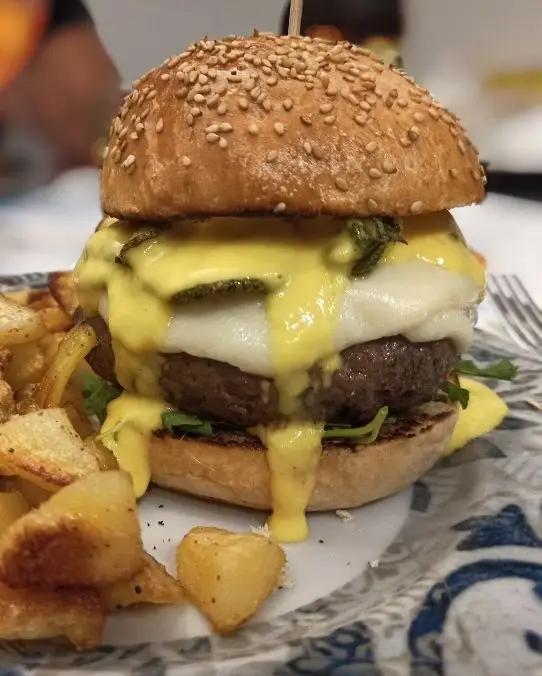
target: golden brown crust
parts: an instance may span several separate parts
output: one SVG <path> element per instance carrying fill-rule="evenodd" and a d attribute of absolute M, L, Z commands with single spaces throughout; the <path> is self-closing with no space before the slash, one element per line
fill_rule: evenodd
<path fill-rule="evenodd" d="M 356 448 L 336 445 L 326 445 L 319 465 L 316 486 L 307 509 L 314 511 L 351 508 L 385 497 L 409 485 L 429 469 L 442 456 L 456 420 L 457 412 L 455 406 L 433 403 L 419 407 L 406 424 L 390 426 L 376 443 Z M 159 485 L 211 499 L 258 509 L 271 510 L 271 499 L 269 491 L 269 474 L 265 454 L 258 444 L 229 445 L 225 446 L 202 439 L 187 438 L 155 437 L 150 445 L 150 456 L 153 481 Z"/>
<path fill-rule="evenodd" d="M 458 120 L 430 96 L 429 92 L 399 70 L 386 67 L 368 51 L 345 42 L 336 45 L 315 39 L 266 36 L 200 41 L 137 80 L 112 125 L 102 171 L 102 204 L 106 213 L 119 217 L 149 219 L 167 219 L 188 214 L 225 214 L 255 212 L 302 214 L 369 215 L 374 213 L 396 215 L 430 212 L 481 201 L 485 179 L 477 154 Z"/>

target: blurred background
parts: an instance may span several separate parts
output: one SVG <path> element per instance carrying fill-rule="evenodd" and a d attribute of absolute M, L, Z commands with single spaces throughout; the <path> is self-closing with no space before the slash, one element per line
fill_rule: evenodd
<path fill-rule="evenodd" d="M 36 233 L 45 218 L 66 219 L 66 228 L 57 228 L 59 246 L 78 246 L 99 214 L 97 168 L 108 124 L 132 80 L 197 37 L 250 33 L 255 28 L 284 32 L 287 26 L 288 1 L 282 0 L 109 0 L 0 0 L 0 272 L 10 267 L 1 254 Z M 462 118 L 489 169 L 489 191 L 542 200 L 542 0 L 413 0 L 304 0 L 302 33 L 336 39 L 345 39 L 369 46 L 388 61 L 403 62 L 406 69 Z M 51 269 L 34 251 L 28 265 Z M 24 226 L 12 220 L 25 208 Z M 67 227 L 76 220 L 82 228 Z"/>

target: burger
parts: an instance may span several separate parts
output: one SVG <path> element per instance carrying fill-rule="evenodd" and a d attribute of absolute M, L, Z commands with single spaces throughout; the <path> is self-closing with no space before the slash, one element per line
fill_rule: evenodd
<path fill-rule="evenodd" d="M 272 536 L 287 542 L 307 537 L 306 511 L 346 509 L 382 498 L 412 483 L 447 451 L 458 414 L 453 373 L 459 354 L 471 344 L 476 311 L 484 290 L 484 267 L 466 244 L 448 209 L 481 201 L 484 195 L 485 174 L 459 120 L 402 70 L 384 64 L 367 50 L 345 42 L 257 33 L 252 38 L 203 39 L 136 80 L 112 124 L 104 156 L 101 183 L 102 205 L 106 217 L 88 241 L 75 271 L 78 296 L 86 319 L 94 328 L 99 342 L 87 359 L 97 374 L 123 391 L 108 404 L 100 437 L 133 478 L 136 494 L 142 495 L 150 482 L 212 500 L 269 511 Z"/>

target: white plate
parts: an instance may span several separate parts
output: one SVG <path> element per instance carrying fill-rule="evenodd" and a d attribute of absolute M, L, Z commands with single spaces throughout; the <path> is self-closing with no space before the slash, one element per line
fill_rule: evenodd
<path fill-rule="evenodd" d="M 135 609 L 117 614 L 108 621 L 102 648 L 80 655 L 61 644 L 1 643 L 3 674 L 25 674 L 38 667 L 68 674 L 83 668 L 91 673 L 155 675 L 162 674 L 232 675 L 357 674 L 455 674 L 529 675 L 542 672 L 542 534 L 540 503 L 542 484 L 542 412 L 534 406 L 542 401 L 542 358 L 519 350 L 487 334 L 478 333 L 472 355 L 481 361 L 512 357 L 521 370 L 513 383 L 491 383 L 508 401 L 511 413 L 498 430 L 472 443 L 433 470 L 408 491 L 351 512 L 355 518 L 345 523 L 334 514 L 310 515 L 311 540 L 286 547 L 293 587 L 279 590 L 245 629 L 229 639 L 213 635 L 200 615 L 191 607 Z M 209 503 L 153 488 L 139 505 L 145 548 L 174 571 L 175 546 L 191 526 L 211 524 L 242 531 L 263 524 L 263 514 Z M 44 276 L 34 275 L 0 280 L 10 287 L 26 283 L 43 284 Z"/>

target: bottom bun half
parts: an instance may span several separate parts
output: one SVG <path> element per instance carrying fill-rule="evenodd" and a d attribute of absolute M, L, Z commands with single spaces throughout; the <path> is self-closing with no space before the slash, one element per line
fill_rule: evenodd
<path fill-rule="evenodd" d="M 442 457 L 456 421 L 457 413 L 455 406 L 438 402 L 431 402 L 413 410 L 408 417 L 390 421 L 383 426 L 378 440 L 370 445 L 352 446 L 325 441 L 317 473 L 316 484 L 308 506 L 309 511 L 345 509 L 362 505 L 394 493 L 413 483 Z M 150 459 L 153 482 L 163 487 L 174 489 L 212 500 L 263 510 L 271 510 L 270 477 L 264 448 L 255 438 L 232 434 L 225 434 L 209 438 L 176 438 L 169 436 L 154 436 L 150 446 Z"/>

